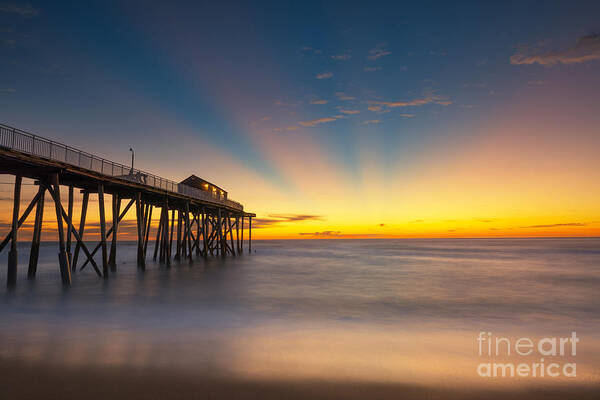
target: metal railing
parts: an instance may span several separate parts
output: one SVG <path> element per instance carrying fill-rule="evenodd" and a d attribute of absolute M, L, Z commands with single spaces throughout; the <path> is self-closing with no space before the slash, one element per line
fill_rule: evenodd
<path fill-rule="evenodd" d="M 61 162 L 116 178 L 187 196 L 199 200 L 216 203 L 242 211 L 243 207 L 240 203 L 227 199 L 217 192 L 208 192 L 163 178 L 158 176 L 98 157 L 94 155 L 74 148 L 0 123 L 0 147 L 6 148 L 47 159 Z"/>

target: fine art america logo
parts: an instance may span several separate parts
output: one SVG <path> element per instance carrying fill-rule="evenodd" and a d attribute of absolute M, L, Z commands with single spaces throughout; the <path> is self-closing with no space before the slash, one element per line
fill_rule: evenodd
<path fill-rule="evenodd" d="M 566 362 L 566 357 L 576 357 L 577 344 L 580 340 L 575 332 L 571 332 L 571 337 L 547 337 L 536 340 L 526 337 L 514 340 L 504 337 L 498 337 L 489 332 L 479 332 L 476 340 L 478 345 L 478 353 L 480 357 L 491 358 L 514 359 L 518 362 L 483 362 L 478 365 L 477 370 L 478 375 L 485 378 L 506 377 L 522 377 L 526 378 L 535 377 L 576 377 L 576 362 Z M 533 362 L 524 362 L 533 359 Z"/>

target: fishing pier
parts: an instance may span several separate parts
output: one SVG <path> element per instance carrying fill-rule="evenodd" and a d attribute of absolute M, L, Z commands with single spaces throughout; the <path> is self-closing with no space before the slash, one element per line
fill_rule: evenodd
<path fill-rule="evenodd" d="M 0 251 L 9 246 L 7 277 L 7 287 L 16 285 L 18 258 L 17 246 L 19 230 L 35 207 L 35 216 L 27 277 L 33 279 L 36 275 L 44 214 L 45 197 L 48 192 L 54 205 L 58 236 L 58 256 L 60 275 L 64 285 L 71 285 L 73 272 L 89 267 L 106 280 L 111 272 L 117 269 L 118 228 L 129 209 L 134 207 L 137 225 L 137 267 L 145 270 L 153 214 L 158 217 L 158 228 L 154 239 L 153 259 L 170 266 L 172 261 L 192 261 L 194 257 L 241 255 L 244 251 L 244 226 L 247 219 L 247 251 L 251 252 L 252 213 L 245 212 L 241 204 L 227 198 L 227 192 L 213 184 L 193 175 L 179 183 L 142 171 L 126 166 L 71 147 L 0 123 L 0 173 L 15 176 L 11 229 L 0 245 Z M 87 212 L 91 194 L 97 197 L 100 223 L 100 240 L 95 247 L 89 247 L 84 240 Z M 20 215 L 22 178 L 32 178 L 38 187 L 37 193 Z M 81 212 L 78 225 L 75 225 L 73 211 L 75 188 L 79 191 L 81 198 Z M 106 218 L 105 201 L 106 195 L 112 199 L 112 220 Z M 66 205 L 61 200 L 61 189 L 69 191 Z M 99 262 L 94 258 L 100 252 Z"/>

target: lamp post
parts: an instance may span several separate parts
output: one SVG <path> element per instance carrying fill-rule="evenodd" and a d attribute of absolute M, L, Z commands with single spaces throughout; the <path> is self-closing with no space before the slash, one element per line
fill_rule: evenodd
<path fill-rule="evenodd" d="M 134 163 L 134 150 L 130 147 L 129 151 L 131 152 L 131 167 L 130 174 L 133 175 Z"/>

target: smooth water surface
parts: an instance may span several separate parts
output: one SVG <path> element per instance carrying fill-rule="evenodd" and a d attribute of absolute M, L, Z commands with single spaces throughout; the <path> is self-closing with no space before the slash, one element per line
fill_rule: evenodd
<path fill-rule="evenodd" d="M 483 360 L 477 353 L 476 337 L 481 330 L 510 338 L 568 336 L 575 330 L 581 339 L 576 356 L 568 359 L 577 362 L 577 378 L 566 379 L 570 383 L 598 383 L 600 367 L 600 239 L 441 239 L 433 240 L 345 240 L 255 241 L 256 252 L 233 258 L 174 263 L 171 268 L 149 261 L 146 272 L 138 271 L 135 262 L 135 243 L 120 243 L 118 250 L 119 268 L 106 283 L 89 268 L 74 275 L 72 287 L 65 291 L 60 284 L 55 243 L 43 244 L 36 282 L 26 281 L 28 246 L 20 246 L 18 286 L 13 292 L 6 291 L 3 271 L 0 308 L 0 360 L 74 365 L 181 370 L 248 378 L 289 379 L 319 378 L 335 380 L 480 385 L 513 384 L 524 380 L 487 380 L 477 376 L 476 367 Z M 6 266 L 6 252 L 1 263 Z"/>

